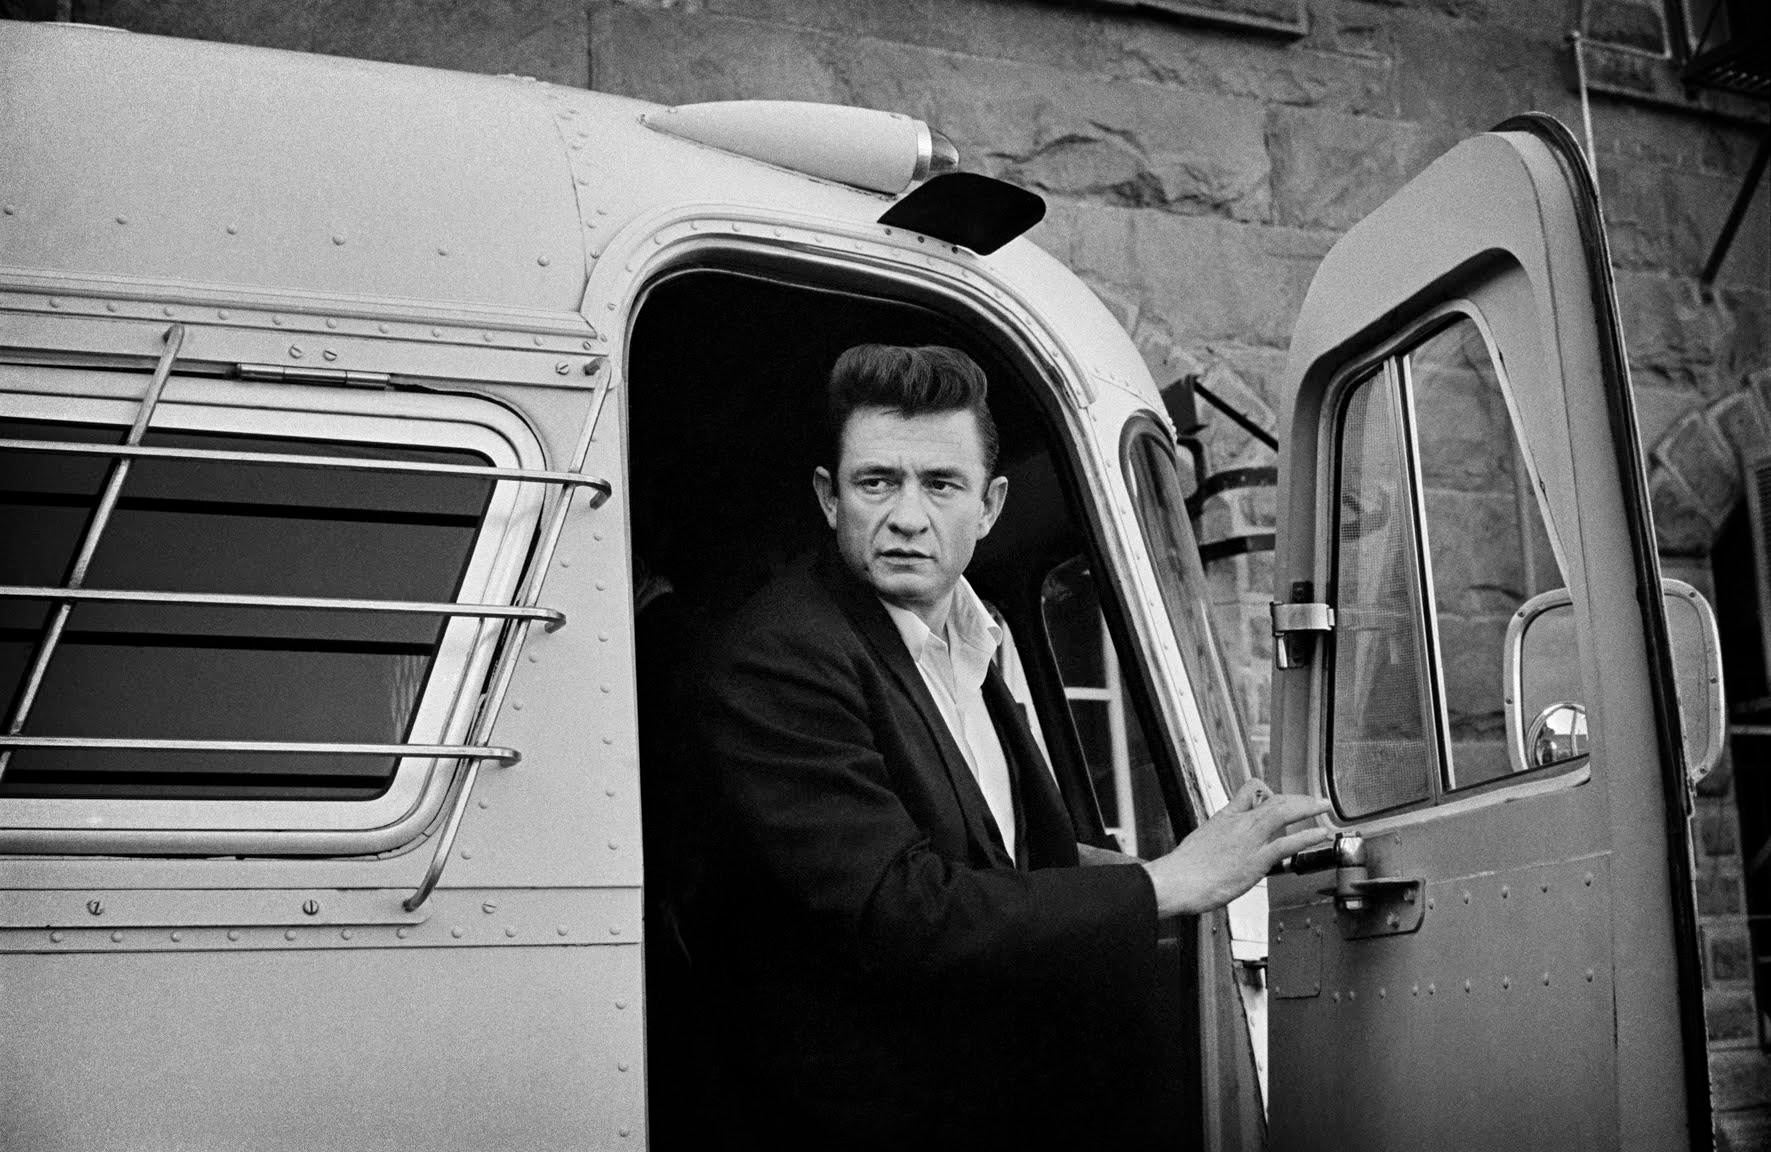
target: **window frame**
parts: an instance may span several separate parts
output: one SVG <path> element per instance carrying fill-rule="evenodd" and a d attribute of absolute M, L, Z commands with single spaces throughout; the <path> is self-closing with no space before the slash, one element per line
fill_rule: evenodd
<path fill-rule="evenodd" d="M 1317 583 L 1323 602 L 1335 606 L 1342 461 L 1341 434 L 1347 402 L 1373 374 L 1382 376 L 1403 438 L 1407 489 L 1400 502 L 1408 509 L 1408 540 L 1421 607 L 1413 628 L 1425 654 L 1421 662 L 1430 677 L 1423 703 L 1431 715 L 1422 730 L 1432 732 L 1428 796 L 1353 816 L 1343 813 L 1334 784 L 1333 651 L 1339 632 L 1331 632 L 1317 660 L 1318 679 L 1314 697 L 1317 775 L 1324 794 L 1336 805 L 1329 818 L 1336 824 L 1380 829 L 1437 814 L 1578 786 L 1591 777 L 1590 757 L 1504 775 L 1469 785 L 1455 786 L 1450 770 L 1450 710 L 1447 704 L 1437 603 L 1426 523 L 1425 499 L 1410 352 L 1463 319 L 1473 324 L 1487 351 L 1528 485 L 1565 588 L 1571 566 L 1542 491 L 1541 473 L 1527 437 L 1520 434 L 1522 420 L 1511 377 L 1489 324 L 1474 301 L 1458 297 L 1443 302 L 1340 365 L 1326 388 L 1317 431 L 1321 490 L 1327 494 L 1317 514 Z M 1503 698 L 1509 733 L 1517 700 Z M 1508 650 L 1503 645 L 1503 691 L 1510 673 Z M 1593 685 L 1582 683 L 1583 694 L 1592 699 Z M 1587 643 L 1577 627 L 1576 644 Z M 1509 764 L 1514 762 L 1509 734 Z"/>
<path fill-rule="evenodd" d="M 0 851 L 39 853 L 355 855 L 387 851 L 413 841 L 440 810 L 457 774 L 456 761 L 401 756 L 387 788 L 372 800 L 296 799 L 0 798 Z M 541 442 L 516 412 L 488 398 L 463 392 L 374 391 L 306 384 L 261 385 L 181 373 L 171 377 L 155 413 L 153 429 L 472 451 L 499 467 L 544 468 Z M 453 617 L 447 622 L 408 727 L 405 743 L 459 743 L 470 731 L 502 628 L 500 620 Z M 142 374 L 98 369 L 0 365 L 0 399 L 9 417 L 128 427 L 140 405 Z M 546 499 L 540 485 L 498 479 L 492 490 L 455 597 L 456 603 L 511 603 L 516 595 Z"/>

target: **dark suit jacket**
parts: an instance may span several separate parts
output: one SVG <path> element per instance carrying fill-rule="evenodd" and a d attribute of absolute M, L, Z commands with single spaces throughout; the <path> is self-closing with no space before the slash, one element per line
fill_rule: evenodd
<path fill-rule="evenodd" d="M 1025 723 L 993 670 L 985 691 L 1016 781 L 1023 861 L 1008 858 L 983 797 L 890 618 L 871 590 L 828 558 L 772 582 L 739 613 L 706 665 L 694 717 L 712 805 L 705 876 L 691 914 L 695 968 L 706 988 L 730 1109 L 755 1121 L 769 1146 L 1041 1148 L 1101 1137 L 1149 1099 L 1157 917 L 1149 878 L 1137 866 L 1076 867 L 1075 835 Z"/>

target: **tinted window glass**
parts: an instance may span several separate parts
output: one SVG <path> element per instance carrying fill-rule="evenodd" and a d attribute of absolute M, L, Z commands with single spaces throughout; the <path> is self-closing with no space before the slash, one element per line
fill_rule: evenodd
<path fill-rule="evenodd" d="M 385 743 L 405 741 L 447 623 L 439 617 L 277 609 L 86 603 L 75 606 L 23 731 L 32 736 Z M 145 459 L 134 462 L 84 582 L 86 588 L 426 601 L 454 600 L 491 494 L 491 481 L 477 478 L 375 474 L 314 468 Z M 391 757 L 31 749 L 14 753 L 0 789 L 4 796 L 187 799 L 371 799 L 388 787 L 397 761 Z M 1 585 L 60 586 L 66 579 L 111 461 L 17 452 L 0 459 Z M 146 445 L 483 464 L 485 458 L 469 452 L 174 432 L 148 434 Z M 46 601 L 0 599 L 0 694 L 11 716 L 51 611 Z M 0 423 L 0 437 L 121 442 L 121 430 L 15 421 Z"/>

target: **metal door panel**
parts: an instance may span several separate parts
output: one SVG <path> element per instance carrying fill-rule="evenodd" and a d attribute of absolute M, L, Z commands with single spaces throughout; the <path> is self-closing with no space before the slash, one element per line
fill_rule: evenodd
<path fill-rule="evenodd" d="M 1365 366 L 1402 354 L 1433 317 L 1454 310 L 1477 324 L 1494 360 L 1509 422 L 1574 606 L 1579 693 L 1592 723 L 1591 755 L 1581 768 L 1545 770 L 1469 792 L 1435 780 L 1431 801 L 1336 826 L 1366 832 L 1373 878 L 1417 877 L 1424 883 L 1419 922 L 1349 939 L 1346 914 L 1322 893 L 1334 872 L 1276 878 L 1269 887 L 1273 910 L 1272 1139 L 1273 1148 L 1667 1148 L 1707 1142 L 1699 1018 L 1680 1013 L 1695 997 L 1678 766 L 1658 593 L 1658 581 L 1603 241 L 1585 167 L 1559 124 L 1535 120 L 1461 144 L 1345 237 L 1320 268 L 1294 335 L 1290 370 L 1296 390 L 1288 424 L 1276 587 L 1307 581 L 1320 599 L 1335 571 L 1337 390 Z M 1275 673 L 1275 761 L 1286 788 L 1325 794 L 1331 636 L 1306 666 Z M 1445 676 L 1432 652 L 1423 692 L 1440 692 Z M 1431 592 L 1432 568 L 1421 558 L 1416 578 Z M 1405 498 L 1419 499 L 1417 470 Z"/>

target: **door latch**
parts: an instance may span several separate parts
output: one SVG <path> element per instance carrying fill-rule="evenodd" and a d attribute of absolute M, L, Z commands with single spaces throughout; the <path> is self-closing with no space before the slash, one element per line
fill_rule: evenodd
<path fill-rule="evenodd" d="M 1366 837 L 1356 831 L 1337 834 L 1333 844 L 1294 855 L 1284 870 L 1299 874 L 1334 869 L 1334 885 L 1319 890 L 1322 895 L 1333 896 L 1344 938 L 1355 939 L 1413 932 L 1419 928 L 1424 916 L 1424 880 L 1417 877 L 1372 877 Z"/>
<path fill-rule="evenodd" d="M 1276 667 L 1283 670 L 1307 666 L 1314 655 L 1316 636 L 1334 631 L 1335 611 L 1329 604 L 1312 601 L 1313 591 L 1309 581 L 1301 581 L 1293 583 L 1291 603 L 1273 602 L 1269 604 Z"/>

